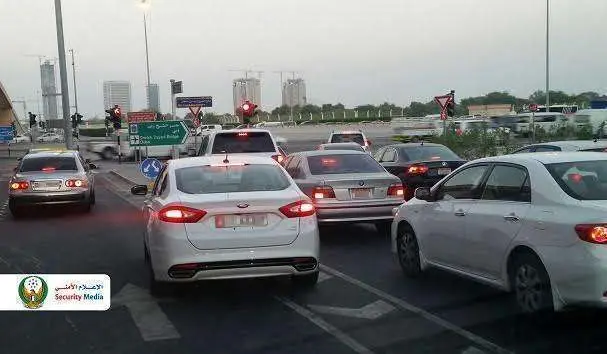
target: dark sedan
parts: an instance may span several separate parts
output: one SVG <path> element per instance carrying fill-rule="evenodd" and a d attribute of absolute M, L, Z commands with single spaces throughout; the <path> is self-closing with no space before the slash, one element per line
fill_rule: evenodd
<path fill-rule="evenodd" d="M 396 144 L 385 146 L 378 150 L 375 154 L 375 158 L 387 171 L 400 178 L 404 187 L 405 200 L 411 199 L 416 188 L 424 186 L 430 187 L 467 161 L 461 158 L 446 146 L 439 144 L 420 142 L 422 143 L 412 143 Z"/>

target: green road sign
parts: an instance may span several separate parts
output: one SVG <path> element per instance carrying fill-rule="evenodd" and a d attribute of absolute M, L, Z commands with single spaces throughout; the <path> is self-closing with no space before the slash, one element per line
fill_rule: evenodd
<path fill-rule="evenodd" d="M 173 145 L 179 145 L 184 143 L 189 135 L 189 131 L 183 120 L 175 120 L 173 121 L 159 121 L 145 122 L 129 123 L 129 140 L 130 146 L 150 146 Z"/>

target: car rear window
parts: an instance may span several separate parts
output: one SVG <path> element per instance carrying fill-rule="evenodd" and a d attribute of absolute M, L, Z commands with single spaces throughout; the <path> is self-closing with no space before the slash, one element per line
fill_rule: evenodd
<path fill-rule="evenodd" d="M 75 158 L 70 156 L 58 157 L 36 157 L 24 158 L 21 163 L 20 172 L 41 172 L 64 171 L 77 171 L 78 169 Z"/>
<path fill-rule="evenodd" d="M 240 166 L 236 165 L 227 166 L 200 166 L 181 168 L 175 171 L 177 189 L 183 193 L 194 194 L 223 193 L 252 192 L 261 191 L 278 191 L 286 189 L 291 185 L 289 180 L 279 166 L 273 165 L 253 165 Z"/>
<path fill-rule="evenodd" d="M 552 176 L 565 193 L 574 198 L 580 200 L 607 200 L 607 160 L 600 160 L 596 161 L 582 161 L 548 164 L 545 165 Z"/>
<path fill-rule="evenodd" d="M 461 158 L 451 150 L 444 146 L 420 146 L 400 148 L 401 154 L 408 161 L 420 161 L 443 160 L 460 160 Z"/>
<path fill-rule="evenodd" d="M 311 174 L 314 175 L 336 174 L 357 173 L 372 173 L 385 172 L 384 168 L 374 159 L 369 154 L 337 154 L 333 155 L 308 156 L 307 160 Z"/>
<path fill-rule="evenodd" d="M 365 144 L 363 135 L 360 133 L 342 133 L 338 134 L 333 134 L 331 137 L 330 143 L 354 142 L 360 145 L 364 145 Z"/>
<path fill-rule="evenodd" d="M 270 152 L 275 152 L 276 150 L 272 139 L 269 133 L 265 132 L 234 132 L 232 133 L 221 133 L 216 135 L 213 144 L 212 153 L 217 154 L 225 152 L 232 153 L 247 153 Z"/>
<path fill-rule="evenodd" d="M 323 149 L 326 150 L 349 150 L 360 151 L 364 151 L 364 150 L 360 145 L 356 144 L 340 144 L 336 145 L 330 144 L 325 144 L 327 145 L 323 145 Z"/>

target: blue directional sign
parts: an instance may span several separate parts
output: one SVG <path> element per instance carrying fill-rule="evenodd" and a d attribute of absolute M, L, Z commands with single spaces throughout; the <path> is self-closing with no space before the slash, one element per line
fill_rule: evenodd
<path fill-rule="evenodd" d="M 140 168 L 141 173 L 147 178 L 150 179 L 156 179 L 162 167 L 162 163 L 158 160 L 153 158 L 147 158 L 141 163 Z"/>
<path fill-rule="evenodd" d="M 197 97 L 176 97 L 176 105 L 178 108 L 201 107 L 212 107 L 212 96 L 199 96 Z"/>
<path fill-rule="evenodd" d="M 12 140 L 13 138 L 13 128 L 10 126 L 0 126 L 0 142 L 7 142 Z"/>

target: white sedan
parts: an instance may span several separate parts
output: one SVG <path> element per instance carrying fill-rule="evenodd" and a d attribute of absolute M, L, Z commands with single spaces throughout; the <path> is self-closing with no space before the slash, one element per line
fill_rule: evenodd
<path fill-rule="evenodd" d="M 566 306 L 579 304 L 603 307 L 607 306 L 607 154 L 594 152 L 559 152 L 507 155 L 476 160 L 465 164 L 431 188 L 417 188 L 414 199 L 394 210 L 396 215 L 392 227 L 392 249 L 405 273 L 415 277 L 428 267 L 435 267 L 513 292 L 520 309 L 528 314 L 548 310 L 560 310 Z"/>
<path fill-rule="evenodd" d="M 145 261 L 151 277 L 151 290 L 156 293 L 168 290 L 172 284 L 209 279 L 248 278 L 290 275 L 297 286 L 311 287 L 317 283 L 319 272 L 319 237 L 315 208 L 306 195 L 302 192 L 279 164 L 270 157 L 234 156 L 187 157 L 170 161 L 163 167 L 143 208 Z M 132 187 L 131 192 L 136 195 L 148 194 L 146 185 Z"/>
<path fill-rule="evenodd" d="M 63 136 L 55 133 L 46 133 L 36 139 L 38 140 L 37 141 L 41 143 L 48 142 L 56 142 L 54 143 L 62 142 L 63 140 Z"/>

